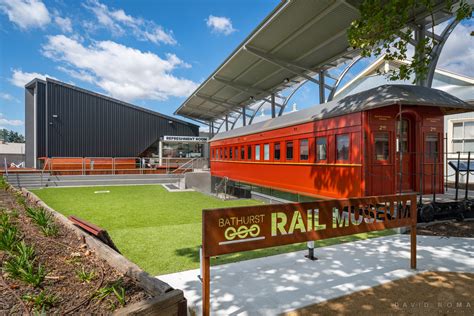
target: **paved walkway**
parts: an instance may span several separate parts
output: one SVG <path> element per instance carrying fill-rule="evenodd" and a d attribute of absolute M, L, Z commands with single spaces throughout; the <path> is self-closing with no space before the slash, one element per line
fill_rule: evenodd
<path fill-rule="evenodd" d="M 211 300 L 213 315 L 272 315 L 296 309 L 397 279 L 412 275 L 421 271 L 432 270 L 474 273 L 474 238 L 452 238 L 424 236 L 418 236 L 418 271 L 409 270 L 410 243 L 407 234 L 390 236 L 321 248 L 316 249 L 316 253 L 320 260 L 312 262 L 304 258 L 305 251 L 291 253 L 211 267 Z M 183 272 L 159 276 L 159 278 L 174 287 L 183 290 L 190 306 L 199 316 L 201 312 L 201 284 L 198 278 L 199 270 L 190 270 Z"/>

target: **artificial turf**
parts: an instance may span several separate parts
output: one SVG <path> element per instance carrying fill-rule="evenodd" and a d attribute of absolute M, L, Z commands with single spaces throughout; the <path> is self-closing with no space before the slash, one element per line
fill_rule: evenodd
<path fill-rule="evenodd" d="M 120 251 L 128 258 L 152 275 L 158 275 L 199 268 L 199 247 L 201 243 L 201 209 L 207 209 L 260 204 L 254 200 L 229 200 L 225 201 L 197 192 L 169 192 L 160 185 L 144 185 L 140 186 L 81 187 L 71 188 L 49 188 L 32 191 L 46 203 L 57 211 L 67 216 L 74 215 L 99 226 L 107 230 Z M 286 246 L 270 248 L 221 256 L 213 259 L 212 264 L 221 264 L 304 249 L 306 244 L 296 244 Z M 390 234 L 393 231 L 380 231 L 318 241 L 316 243 L 317 247 Z M 109 193 L 94 193 L 98 191 L 109 191 Z"/>

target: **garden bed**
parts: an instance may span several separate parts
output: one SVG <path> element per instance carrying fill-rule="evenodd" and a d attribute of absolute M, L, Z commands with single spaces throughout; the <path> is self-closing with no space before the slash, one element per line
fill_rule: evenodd
<path fill-rule="evenodd" d="M 444 237 L 474 237 L 474 220 L 470 220 L 458 221 L 453 220 L 451 221 L 445 221 L 438 223 L 435 222 L 430 224 L 423 227 L 417 227 L 417 235 L 437 236 Z"/>
<path fill-rule="evenodd" d="M 0 288 L 0 314 L 33 314 L 40 312 L 63 314 L 73 313 L 86 314 L 110 314 L 115 311 L 133 311 L 134 305 L 141 309 L 149 309 L 150 301 L 156 300 L 152 291 L 144 289 L 138 280 L 113 267 L 93 250 L 85 240 L 93 238 L 82 235 L 63 224 L 48 210 L 28 202 L 21 192 L 6 191 L 2 189 L 0 193 L 0 257 L 1 261 Z"/>

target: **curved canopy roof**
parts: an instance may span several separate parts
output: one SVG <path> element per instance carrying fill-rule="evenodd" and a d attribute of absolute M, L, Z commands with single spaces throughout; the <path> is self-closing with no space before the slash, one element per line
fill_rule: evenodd
<path fill-rule="evenodd" d="M 321 119 L 334 117 L 352 113 L 359 112 L 396 104 L 403 105 L 430 106 L 443 108 L 444 111 L 456 113 L 463 112 L 474 111 L 474 105 L 471 105 L 445 92 L 435 89 L 410 85 L 384 85 L 379 87 L 348 96 L 341 99 L 318 105 L 272 119 L 217 134 L 211 141 L 219 140 L 247 135 L 304 123 Z"/>
<path fill-rule="evenodd" d="M 315 77 L 319 72 L 338 67 L 341 64 L 358 56 L 359 52 L 350 47 L 347 38 L 347 31 L 352 21 L 359 17 L 358 7 L 361 0 L 319 0 L 315 1 L 305 0 L 300 1 L 283 0 L 237 48 L 196 90 L 174 113 L 200 121 L 213 121 L 233 112 L 241 112 L 242 107 L 252 104 L 258 100 L 268 100 L 271 95 L 306 80 L 320 83 Z M 437 0 L 438 6 L 434 7 L 435 14 L 433 18 L 425 12 L 419 12 L 411 23 L 415 25 L 430 25 L 434 19 L 436 25 L 453 15 L 445 10 L 445 1 Z M 333 88 L 326 84 L 325 88 Z"/>

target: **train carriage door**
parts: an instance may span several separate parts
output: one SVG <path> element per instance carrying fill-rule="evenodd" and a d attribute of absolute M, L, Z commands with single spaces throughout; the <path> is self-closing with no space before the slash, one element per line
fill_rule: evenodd
<path fill-rule="evenodd" d="M 423 191 L 426 193 L 440 192 L 442 189 L 442 180 L 441 176 L 443 173 L 443 163 L 442 159 L 440 155 L 441 134 L 436 132 L 426 132 L 422 134 L 424 138 L 423 147 L 423 179 L 424 177 L 423 186 Z"/>
<path fill-rule="evenodd" d="M 415 153 L 415 131 L 414 120 L 407 116 L 402 115 L 402 119 L 397 119 L 396 140 L 395 168 L 396 172 L 396 192 L 400 191 L 405 192 L 414 190 L 414 181 L 415 177 L 414 172 L 414 165 L 416 156 Z M 400 177 L 400 171 L 401 170 L 402 174 Z"/>

